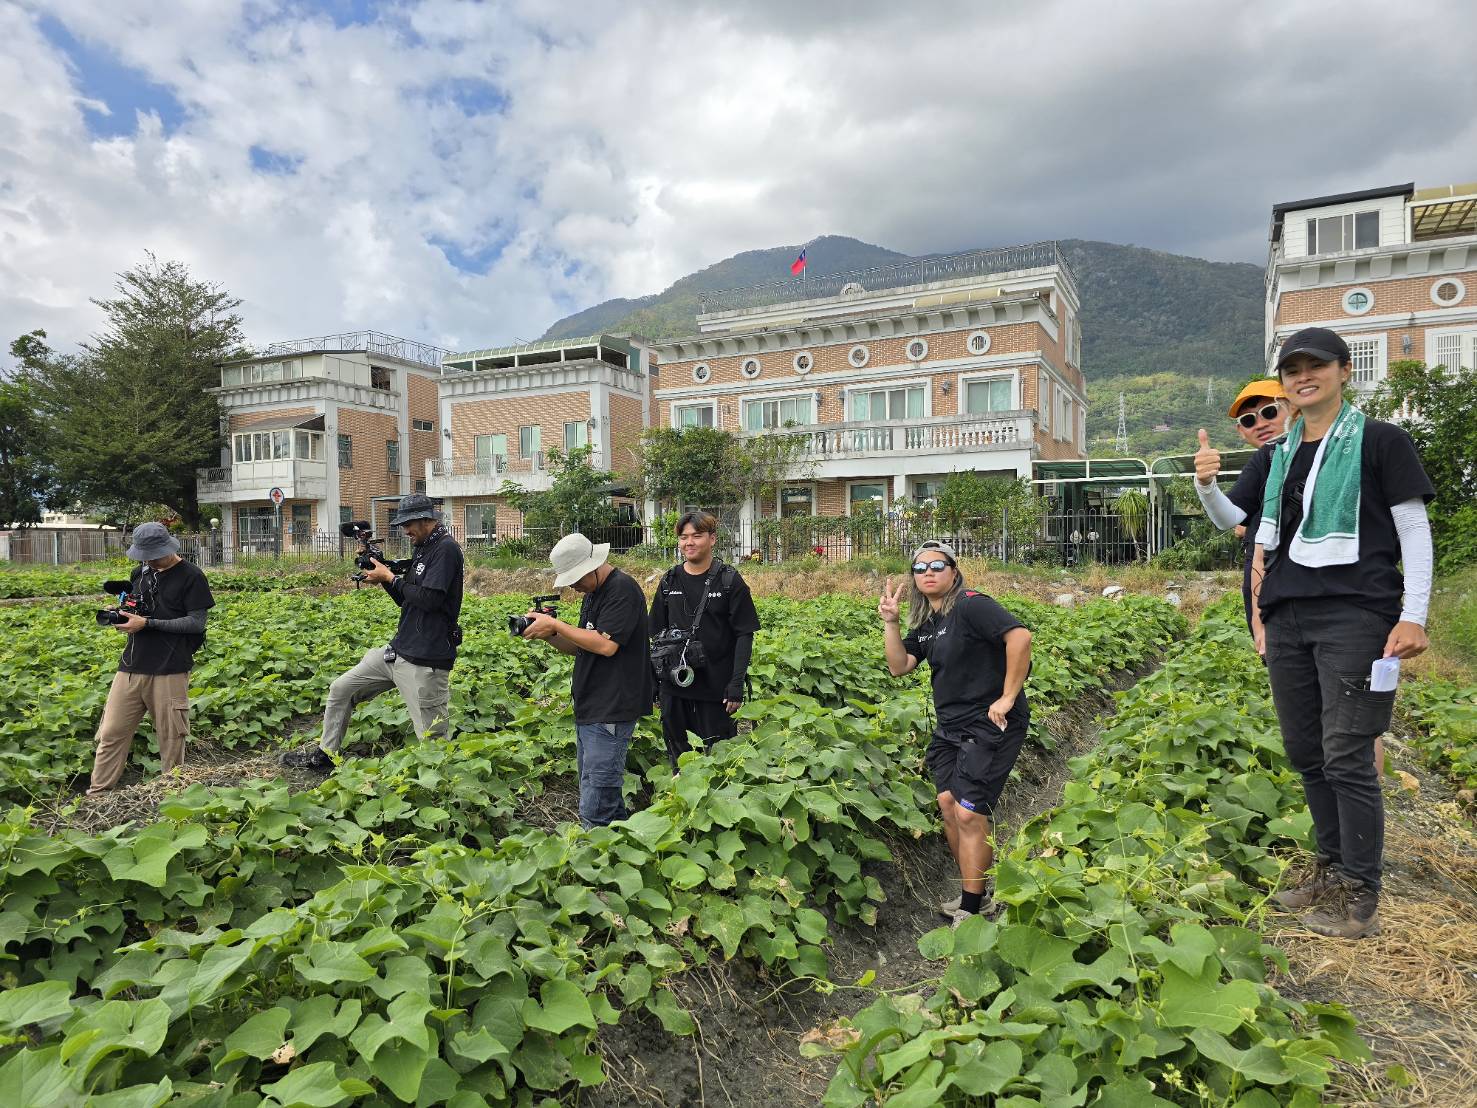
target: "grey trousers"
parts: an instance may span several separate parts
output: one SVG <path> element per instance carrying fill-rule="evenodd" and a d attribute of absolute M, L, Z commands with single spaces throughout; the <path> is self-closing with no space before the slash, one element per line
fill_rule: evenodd
<path fill-rule="evenodd" d="M 332 683 L 325 710 L 320 748 L 330 753 L 337 752 L 342 743 L 353 707 L 392 688 L 397 688 L 407 703 L 416 735 L 444 739 L 449 735 L 449 671 L 416 665 L 398 657 L 393 663 L 384 662 L 382 646 L 369 649 L 357 665 Z"/>

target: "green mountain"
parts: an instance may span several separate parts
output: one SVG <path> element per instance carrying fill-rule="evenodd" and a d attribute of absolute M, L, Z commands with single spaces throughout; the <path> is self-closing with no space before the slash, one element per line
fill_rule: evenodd
<path fill-rule="evenodd" d="M 1060 245 L 1076 275 L 1082 302 L 1083 361 L 1088 383 L 1090 444 L 1094 455 L 1112 454 L 1118 415 L 1118 393 L 1124 393 L 1131 454 L 1149 454 L 1193 450 L 1195 428 L 1212 427 L 1213 441 L 1232 443 L 1224 418 L 1225 406 L 1242 382 L 1260 371 L 1262 360 L 1262 269 L 1247 263 L 1219 263 L 1137 247 L 1082 240 L 1064 240 Z M 800 248 L 787 246 L 741 253 L 682 278 L 662 292 L 635 299 L 612 299 L 555 322 L 543 338 L 575 337 L 601 331 L 631 331 L 659 341 L 694 332 L 700 293 L 788 279 L 789 265 Z M 809 274 L 818 277 L 905 260 L 907 255 L 842 236 L 824 236 L 808 246 Z"/>

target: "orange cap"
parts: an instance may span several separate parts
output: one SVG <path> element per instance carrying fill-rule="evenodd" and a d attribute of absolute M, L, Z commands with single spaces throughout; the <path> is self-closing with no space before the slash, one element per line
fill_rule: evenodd
<path fill-rule="evenodd" d="M 1240 391 L 1232 401 L 1228 413 L 1228 417 L 1234 419 L 1240 406 L 1249 398 L 1262 397 L 1269 399 L 1286 399 L 1286 395 L 1277 377 L 1267 377 L 1262 379 L 1249 382 Z"/>

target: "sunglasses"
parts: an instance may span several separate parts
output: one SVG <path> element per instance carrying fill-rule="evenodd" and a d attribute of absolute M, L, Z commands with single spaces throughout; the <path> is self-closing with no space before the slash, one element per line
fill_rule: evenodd
<path fill-rule="evenodd" d="M 1275 403 L 1270 403 L 1252 411 L 1247 411 L 1236 417 L 1236 421 L 1242 428 L 1251 429 L 1259 420 L 1270 421 L 1277 419 L 1281 414 L 1280 406 Z"/>
<path fill-rule="evenodd" d="M 941 559 L 936 559 L 925 563 L 921 562 L 913 564 L 912 569 L 913 574 L 921 574 L 929 571 L 940 572 L 947 568 L 951 568 L 954 564 L 949 561 Z"/>

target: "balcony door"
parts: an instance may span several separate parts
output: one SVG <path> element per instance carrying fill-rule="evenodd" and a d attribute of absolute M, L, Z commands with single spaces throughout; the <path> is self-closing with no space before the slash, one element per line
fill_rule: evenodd
<path fill-rule="evenodd" d="M 850 394 L 850 420 L 856 422 L 896 423 L 922 419 L 925 414 L 925 388 L 921 385 L 894 388 L 858 390 Z M 852 450 L 891 450 L 897 445 L 895 427 L 884 426 L 857 430 L 849 433 L 848 447 Z M 915 430 L 906 433 L 904 445 L 911 448 L 919 445 Z"/>
<path fill-rule="evenodd" d="M 494 434 L 476 436 L 474 442 L 476 475 L 489 476 L 506 467 L 507 455 L 507 434 Z"/>

